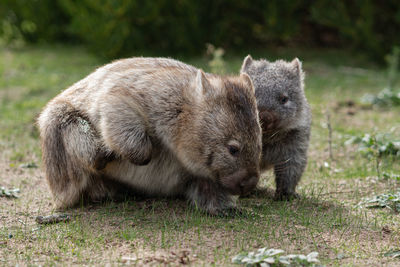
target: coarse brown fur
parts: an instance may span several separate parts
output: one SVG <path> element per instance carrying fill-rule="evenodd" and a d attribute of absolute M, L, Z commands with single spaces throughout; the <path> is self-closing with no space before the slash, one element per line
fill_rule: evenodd
<path fill-rule="evenodd" d="M 165 196 L 184 195 L 195 205 L 209 213 L 216 214 L 235 206 L 231 196 L 245 193 L 254 188 L 259 178 L 259 161 L 261 153 L 261 132 L 252 82 L 246 74 L 236 77 L 221 77 L 205 73 L 193 67 L 172 59 L 156 58 L 131 58 L 114 62 L 98 69 L 51 100 L 41 114 L 38 120 L 42 142 L 43 160 L 49 186 L 59 207 L 71 207 L 84 198 L 96 200 L 106 197 L 114 198 L 119 192 L 108 181 L 116 181 L 147 195 Z"/>

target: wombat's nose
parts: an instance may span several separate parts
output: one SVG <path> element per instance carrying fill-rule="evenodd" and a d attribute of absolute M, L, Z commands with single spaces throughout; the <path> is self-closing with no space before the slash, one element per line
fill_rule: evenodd
<path fill-rule="evenodd" d="M 243 179 L 240 183 L 241 193 L 243 195 L 248 193 L 255 188 L 258 182 L 259 178 L 258 176 L 251 176 L 251 177 L 247 179 Z"/>
<path fill-rule="evenodd" d="M 261 121 L 262 127 L 265 130 L 270 130 L 275 128 L 277 124 L 278 120 L 276 113 L 272 111 L 266 110 L 265 110 L 261 112 L 260 111 L 259 116 Z"/>
<path fill-rule="evenodd" d="M 269 121 L 271 122 L 263 123 L 263 129 L 268 130 L 274 129 L 276 126 L 275 127 L 276 123 L 275 121 Z"/>

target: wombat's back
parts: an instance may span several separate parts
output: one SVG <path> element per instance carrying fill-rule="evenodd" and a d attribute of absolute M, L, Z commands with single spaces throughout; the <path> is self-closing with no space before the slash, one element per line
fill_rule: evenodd
<path fill-rule="evenodd" d="M 49 102 L 47 106 L 55 105 L 59 102 L 67 103 L 77 110 L 90 120 L 95 126 L 99 120 L 99 106 L 102 102 L 107 100 L 107 96 L 112 89 L 119 88 L 127 88 L 132 91 L 136 91 L 137 102 L 147 103 L 148 109 L 159 103 L 154 103 L 160 99 L 153 96 L 163 96 L 170 99 L 171 93 L 180 96 L 182 88 L 187 87 L 196 74 L 197 68 L 172 59 L 158 58 L 144 58 L 138 57 L 119 60 L 100 67 L 88 76 L 77 82 L 62 92 Z M 45 107 L 43 115 L 47 112 Z M 144 97 L 148 99 L 139 99 Z"/>

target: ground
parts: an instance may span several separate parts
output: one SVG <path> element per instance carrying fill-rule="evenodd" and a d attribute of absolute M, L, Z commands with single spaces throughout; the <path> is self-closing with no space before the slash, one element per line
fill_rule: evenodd
<path fill-rule="evenodd" d="M 360 98 L 366 93 L 377 93 L 387 85 L 386 68 L 377 66 L 350 53 L 332 50 L 316 51 L 267 51 L 254 53 L 253 58 L 266 57 L 270 59 L 300 57 L 306 74 L 306 93 L 313 111 L 312 135 L 309 153 L 309 164 L 298 189 L 300 199 L 289 202 L 276 202 L 271 198 L 274 186 L 272 173 L 265 173 L 260 186 L 267 188 L 265 193 L 237 200 L 246 213 L 242 216 L 227 218 L 211 217 L 194 210 L 184 200 L 164 199 L 150 199 L 84 206 L 67 211 L 71 216 L 71 222 L 45 226 L 35 223 L 35 216 L 51 214 L 54 210 L 52 199 L 42 171 L 40 148 L 35 120 L 38 114 L 49 99 L 105 62 L 92 56 L 80 48 L 54 47 L 30 47 L 17 50 L 0 48 L 0 186 L 21 189 L 18 199 L 0 197 L 0 265 L 119 265 L 123 264 L 176 265 L 185 264 L 213 266 L 230 265 L 232 257 L 241 252 L 252 251 L 262 247 L 282 249 L 289 253 L 304 254 L 317 251 L 322 264 L 329 266 L 399 266 L 400 260 L 383 256 L 386 251 L 400 248 L 400 215 L 388 209 L 371 210 L 357 207 L 362 198 L 386 192 L 395 192 L 399 185 L 396 180 L 378 177 L 375 160 L 362 155 L 355 145 L 343 144 L 352 136 L 367 133 L 391 133 L 399 140 L 400 108 L 373 108 L 360 105 Z M 399 159 L 383 158 L 379 168 L 381 172 L 400 173 Z M 228 72 L 237 73 L 245 55 L 227 55 Z M 208 71 L 206 58 L 182 59 Z M 329 123 L 332 129 L 332 148 L 330 157 L 327 112 L 330 116 Z M 20 165 L 33 162 L 39 167 L 25 168 Z"/>

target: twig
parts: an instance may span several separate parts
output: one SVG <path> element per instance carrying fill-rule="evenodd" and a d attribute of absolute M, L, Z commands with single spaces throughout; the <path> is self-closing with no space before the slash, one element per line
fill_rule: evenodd
<path fill-rule="evenodd" d="M 336 191 L 324 193 L 319 194 L 320 196 L 323 195 L 340 194 L 351 193 L 354 193 L 354 190 L 349 190 L 351 191 Z"/>
<path fill-rule="evenodd" d="M 66 222 L 70 221 L 70 216 L 67 214 L 51 214 L 53 215 L 43 216 L 37 216 L 36 219 L 35 219 L 38 224 L 52 224 L 62 222 Z"/>
<path fill-rule="evenodd" d="M 379 149 L 376 138 L 376 137 L 375 133 L 373 136 L 374 148 L 375 163 L 376 165 L 377 177 L 380 178 L 381 176 L 380 167 L 381 157 L 379 151 Z"/>
<path fill-rule="evenodd" d="M 329 152 L 329 156 L 331 161 L 333 161 L 332 143 L 332 134 L 331 119 L 329 110 L 326 111 L 326 116 L 328 132 L 328 136 Z"/>

